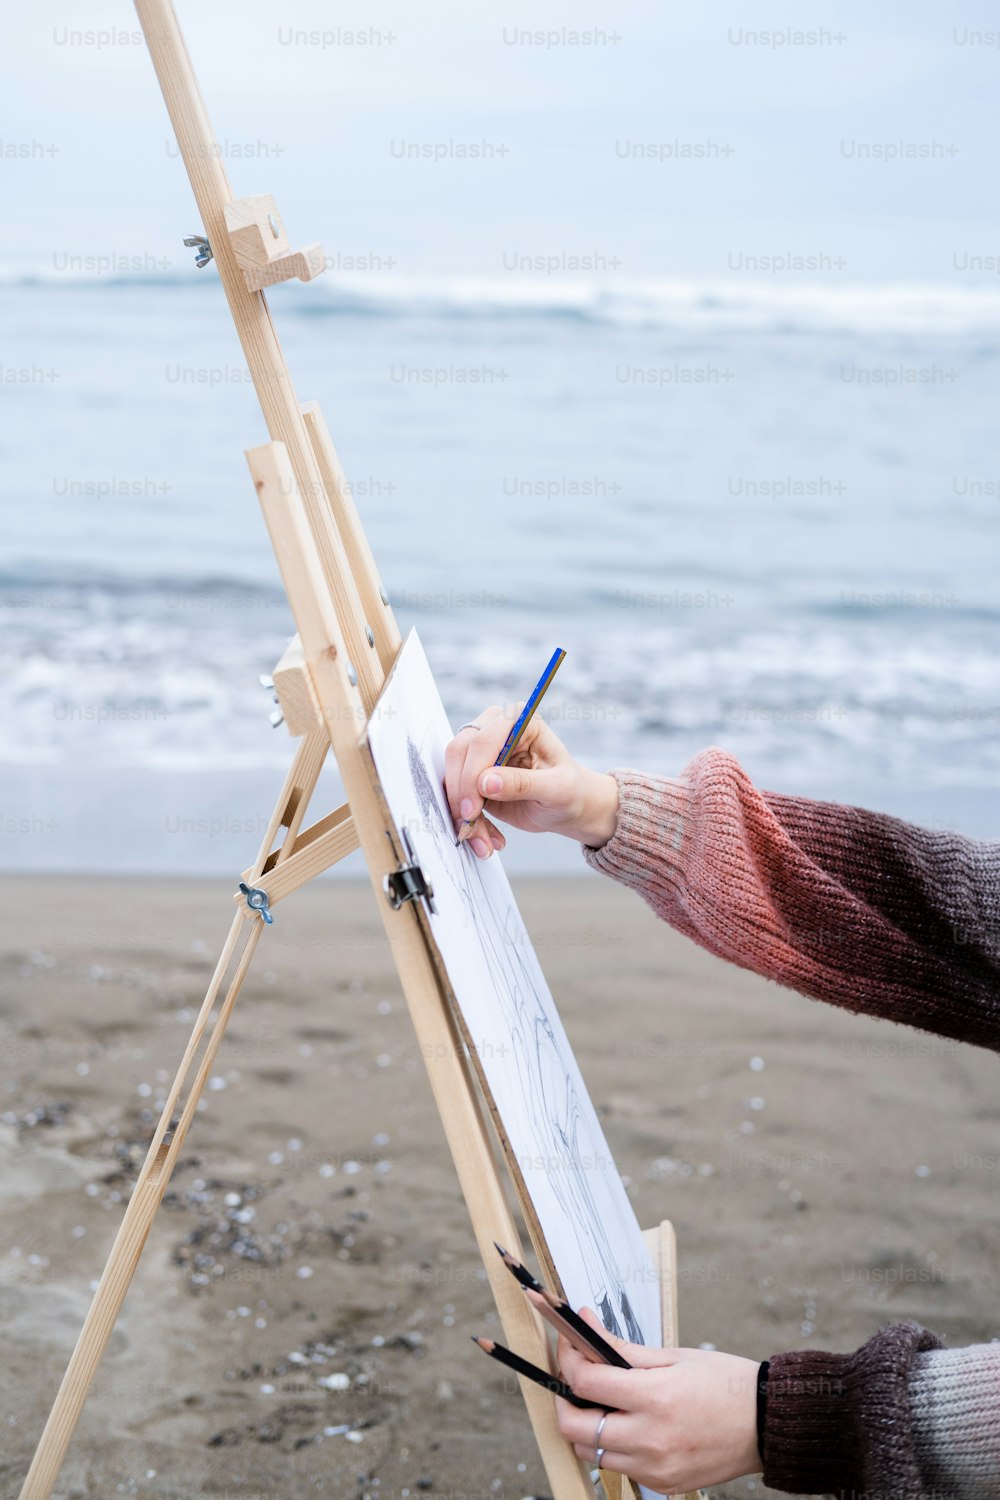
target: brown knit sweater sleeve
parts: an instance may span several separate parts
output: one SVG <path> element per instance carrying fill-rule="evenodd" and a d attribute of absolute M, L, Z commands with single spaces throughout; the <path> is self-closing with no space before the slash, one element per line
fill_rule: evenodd
<path fill-rule="evenodd" d="M 601 849 L 582 849 L 588 864 L 637 890 L 662 918 L 712 952 L 812 997 L 1000 1051 L 1000 845 L 977 843 L 952 833 L 919 829 L 883 814 L 757 790 L 732 756 L 714 748 L 699 755 L 677 779 L 618 769 L 619 810 L 615 834 Z M 915 1322 L 883 1327 L 861 1349 L 845 1355 L 806 1349 L 772 1357 L 764 1447 L 765 1483 L 798 1494 L 841 1494 L 860 1500 L 981 1500 L 1000 1497 L 1000 1344 L 950 1351 Z"/>
<path fill-rule="evenodd" d="M 771 1358 L 763 1452 L 764 1482 L 772 1488 L 797 1494 L 845 1493 L 853 1500 L 879 1495 L 896 1500 L 945 1500 L 944 1492 L 935 1495 L 922 1471 L 910 1408 L 909 1381 L 915 1358 L 924 1351 L 941 1349 L 940 1339 L 913 1322 L 884 1327 L 859 1349 L 846 1355 L 817 1350 L 791 1351 Z M 942 1435 L 946 1445 L 960 1445 L 964 1435 L 953 1429 Z M 948 1500 L 966 1500 L 955 1491 Z M 987 1492 L 972 1490 L 967 1500 Z"/>

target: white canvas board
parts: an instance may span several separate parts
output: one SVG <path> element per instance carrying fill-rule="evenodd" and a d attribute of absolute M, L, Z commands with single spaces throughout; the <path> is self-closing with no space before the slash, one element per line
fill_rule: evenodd
<path fill-rule="evenodd" d="M 594 1307 L 606 1326 L 629 1340 L 657 1346 L 661 1343 L 659 1285 L 634 1214 L 498 855 L 480 861 L 465 844 L 455 847 L 456 832 L 444 791 L 444 754 L 452 732 L 419 636 L 411 629 L 368 726 L 368 739 L 383 790 L 398 833 L 407 835 L 415 857 L 431 886 L 436 912 L 427 916 L 455 995 L 569 1303 Z M 609 1030 L 615 1025 L 608 996 Z"/>

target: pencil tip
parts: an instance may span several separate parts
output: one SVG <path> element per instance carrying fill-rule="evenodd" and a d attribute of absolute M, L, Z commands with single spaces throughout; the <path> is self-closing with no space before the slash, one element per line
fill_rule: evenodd
<path fill-rule="evenodd" d="M 506 1257 L 508 1253 L 498 1242 L 494 1241 L 494 1245 L 501 1257 Z"/>

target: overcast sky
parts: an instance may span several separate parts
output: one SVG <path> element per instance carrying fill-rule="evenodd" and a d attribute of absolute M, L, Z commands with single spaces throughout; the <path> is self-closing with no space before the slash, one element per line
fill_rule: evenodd
<path fill-rule="evenodd" d="M 1000 11 L 981 0 L 842 0 L 838 3 L 594 3 L 571 0 L 498 7 L 455 0 L 340 1 L 179 0 L 178 10 L 236 195 L 273 191 L 294 244 L 320 239 L 328 252 L 395 260 L 397 275 L 500 276 L 516 255 L 617 258 L 619 275 L 731 278 L 734 257 L 792 252 L 822 258 L 829 280 L 971 281 L 955 257 L 997 254 L 997 153 L 1000 136 Z M 189 259 L 179 241 L 197 225 L 193 202 L 131 4 L 41 2 L 6 16 L 2 93 L 4 195 L 0 255 L 8 264 L 107 253 Z M 401 160 L 407 148 L 460 149 L 485 142 L 489 160 Z M 346 38 L 298 36 L 336 28 L 366 32 L 368 45 L 349 45 Z M 760 37 L 787 28 L 820 34 L 806 41 Z M 885 147 L 925 153 L 909 160 L 870 158 Z M 554 31 L 550 44 L 526 43 L 518 32 Z M 571 40 L 574 27 L 597 31 L 590 45 Z M 992 46 L 974 35 L 993 29 Z"/>

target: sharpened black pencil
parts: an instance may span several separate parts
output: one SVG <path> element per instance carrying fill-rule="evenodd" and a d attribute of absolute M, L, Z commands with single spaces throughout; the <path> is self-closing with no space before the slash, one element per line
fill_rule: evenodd
<path fill-rule="evenodd" d="M 565 1301 L 561 1301 L 538 1281 L 533 1275 L 508 1252 L 495 1242 L 495 1246 L 508 1268 L 524 1289 L 534 1292 L 543 1298 L 552 1311 L 567 1324 L 603 1362 L 617 1368 L 630 1369 L 634 1367 L 595 1330 L 588 1325 Z"/>
<path fill-rule="evenodd" d="M 585 1322 L 579 1314 L 564 1301 L 560 1301 L 554 1294 L 545 1288 L 540 1288 L 539 1294 L 557 1316 L 563 1319 L 588 1345 L 607 1364 L 617 1368 L 632 1369 L 630 1362 L 605 1340 L 601 1334 Z"/>
<path fill-rule="evenodd" d="M 611 1412 L 619 1409 L 578 1396 L 565 1382 L 519 1356 L 491 1339 L 473 1336 L 473 1341 L 487 1354 L 509 1368 L 561 1397 L 575 1407 L 589 1409 L 598 1409 Z"/>
<path fill-rule="evenodd" d="M 507 1251 L 496 1242 L 495 1247 L 508 1268 L 523 1287 L 541 1293 L 545 1290 L 541 1283 L 519 1262 Z"/>

